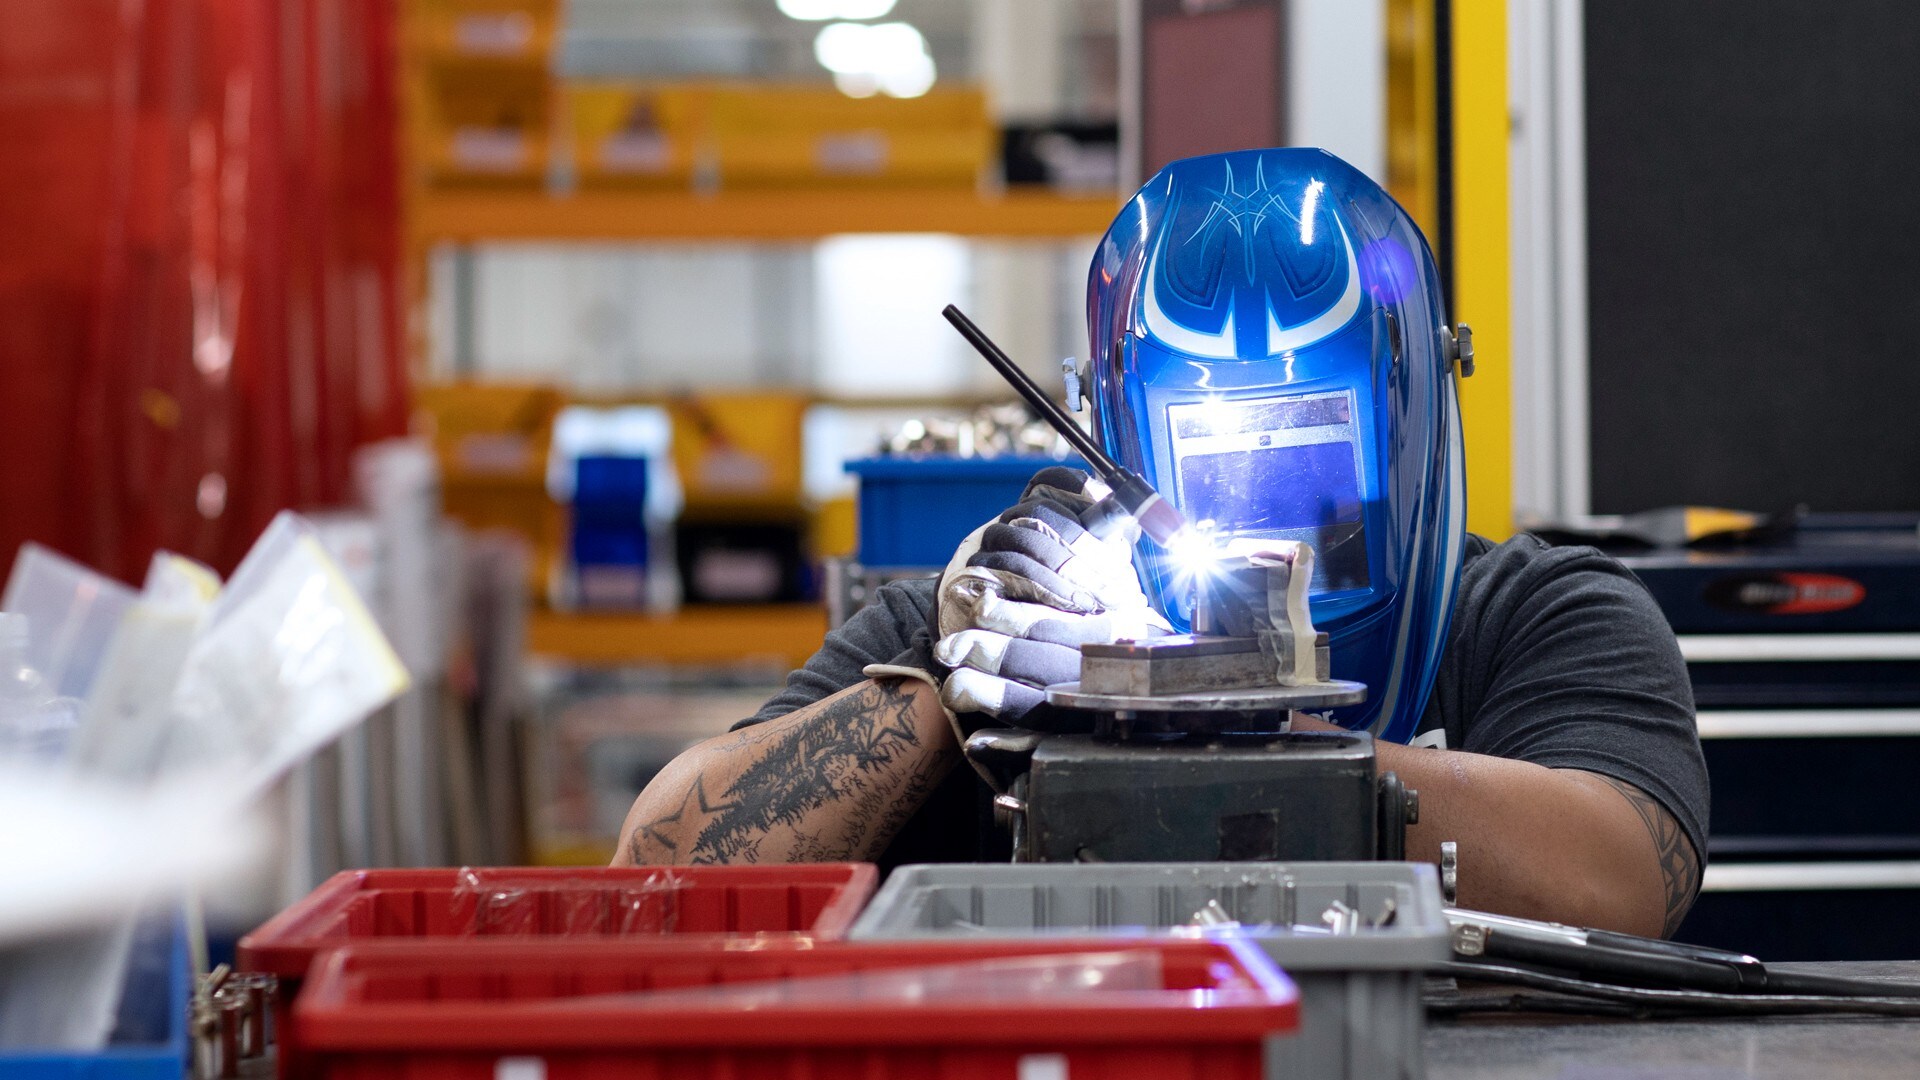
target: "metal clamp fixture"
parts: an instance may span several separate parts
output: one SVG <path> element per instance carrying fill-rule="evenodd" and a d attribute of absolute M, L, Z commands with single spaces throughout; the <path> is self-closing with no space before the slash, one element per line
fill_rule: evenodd
<path fill-rule="evenodd" d="M 1475 355 L 1471 327 L 1463 323 L 1454 328 L 1443 328 L 1443 357 L 1448 363 L 1457 365 L 1458 375 L 1463 378 L 1473 376 L 1475 369 Z"/>
<path fill-rule="evenodd" d="M 1088 402 L 1084 389 L 1084 367 L 1074 357 L 1064 357 L 1061 362 L 1067 408 L 1074 412 L 1080 412 L 1084 410 Z"/>

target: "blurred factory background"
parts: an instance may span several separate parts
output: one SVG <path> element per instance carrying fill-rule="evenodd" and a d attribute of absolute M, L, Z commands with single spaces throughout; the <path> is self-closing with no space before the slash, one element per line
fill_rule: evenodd
<path fill-rule="evenodd" d="M 259 3 L 33 4 L 8 20 L 0 130 L 24 155 L 5 176 L 4 337 L 0 549 L 31 540 L 128 580 L 162 547 L 228 570 L 278 508 L 312 510 L 417 678 L 414 690 L 293 778 L 284 794 L 285 862 L 233 916 L 244 923 L 349 864 L 604 860 L 630 797 L 674 752 L 750 713 L 825 630 L 821 561 L 858 547 L 852 460 L 871 456 L 910 419 L 960 420 L 1009 394 L 936 315 L 957 301 L 1050 386 L 1061 358 L 1083 354 L 1087 253 L 1145 160 L 1121 113 L 1245 95 L 1245 78 L 1269 101 L 1204 137 L 1161 122 L 1159 160 L 1214 147 L 1178 140 L 1309 141 L 1339 152 L 1431 212 L 1434 194 L 1432 50 L 1431 5 L 1258 4 L 1164 47 L 1207 50 L 1257 27 L 1237 63 L 1148 104 L 1121 100 L 1135 13 L 1106 0 L 569 0 L 371 0 Z"/>
<path fill-rule="evenodd" d="M 1812 24 L 1802 3 L 1663 15 L 1663 5 L 1386 0 L 25 0 L 9 4 L 0 56 L 0 553 L 33 541 L 129 582 L 164 548 L 228 572 L 278 510 L 309 511 L 414 676 L 413 688 L 279 787 L 271 864 L 215 906 L 246 927 L 342 866 L 604 862 L 632 796 L 679 749 L 748 715 L 821 640 L 833 601 L 877 571 L 924 570 L 924 556 L 888 547 L 866 498 L 895 515 L 932 511 L 847 468 L 898 443 L 955 451 L 1006 434 L 977 412 L 1011 397 L 937 315 L 958 302 L 1048 388 L 1085 348 L 1084 292 L 1092 243 L 1140 180 L 1172 157 L 1254 145 L 1324 146 L 1388 185 L 1435 243 L 1459 317 L 1476 329 L 1481 371 L 1464 385 L 1473 530 L 1496 538 L 1533 519 L 1572 521 L 1675 504 L 1909 512 L 1919 485 L 1907 343 L 1889 323 L 1916 275 L 1891 242 L 1914 211 L 1898 163 L 1857 170 L 1914 124 L 1897 82 L 1840 78 L 1851 56 L 1916 29 L 1905 9 Z M 1806 68 L 1824 87 L 1761 119 L 1759 74 Z M 1873 239 L 1852 264 L 1820 253 L 1817 231 Z M 1740 51 L 1716 51 L 1704 28 L 1731 21 L 1754 31 Z"/>

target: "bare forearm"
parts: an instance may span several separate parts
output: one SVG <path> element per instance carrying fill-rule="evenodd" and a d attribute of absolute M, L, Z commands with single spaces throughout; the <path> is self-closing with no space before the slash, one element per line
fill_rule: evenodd
<path fill-rule="evenodd" d="M 1689 842 L 1663 810 L 1637 790 L 1598 775 L 1470 753 L 1384 744 L 1379 747 L 1380 769 L 1395 771 L 1408 786 L 1420 791 L 1421 821 L 1408 831 L 1408 858 L 1437 863 L 1442 841 L 1457 841 L 1459 856 L 1459 903 L 1470 908 L 1653 936 L 1670 934 L 1691 903 L 1697 872 Z"/>
<path fill-rule="evenodd" d="M 866 681 L 779 719 L 701 743 L 674 760 L 641 792 L 627 818 L 614 864 L 834 861 L 875 857 L 960 758 L 933 690 L 911 680 Z"/>

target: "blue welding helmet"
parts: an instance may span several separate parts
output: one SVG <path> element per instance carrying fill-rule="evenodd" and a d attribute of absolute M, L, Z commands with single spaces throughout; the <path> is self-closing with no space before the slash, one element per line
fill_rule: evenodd
<path fill-rule="evenodd" d="M 1331 675 L 1368 684 L 1367 702 L 1333 712 L 1333 721 L 1396 742 L 1411 739 L 1426 704 L 1446 640 L 1465 536 L 1461 437 L 1454 368 L 1459 351 L 1444 310 L 1434 260 L 1418 228 L 1387 193 L 1355 168 L 1322 150 L 1293 148 L 1242 151 L 1176 161 L 1154 176 L 1122 210 L 1094 255 L 1089 282 L 1090 363 L 1086 383 L 1098 437 L 1112 457 L 1141 474 L 1192 522 L 1208 522 L 1230 551 L 1235 541 L 1294 540 L 1310 542 L 1318 555 L 1310 609 L 1317 627 L 1331 635 Z M 1140 569 L 1147 594 L 1177 627 L 1185 629 L 1191 614 L 1192 570 L 1144 539 Z"/>

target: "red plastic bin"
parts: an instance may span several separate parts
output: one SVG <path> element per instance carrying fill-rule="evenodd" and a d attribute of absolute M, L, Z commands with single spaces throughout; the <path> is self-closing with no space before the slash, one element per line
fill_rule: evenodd
<path fill-rule="evenodd" d="M 459 952 L 345 947 L 321 959 L 292 1019 L 304 1075 L 327 1080 L 558 1078 L 581 1080 L 700 1078 L 908 1080 L 1045 1077 L 1091 1080 L 1150 1077 L 1166 1080 L 1258 1080 L 1266 1042 L 1297 1030 L 1298 994 L 1258 948 L 1216 941 L 1108 941 L 931 943 L 661 942 L 584 947 L 579 941 L 537 946 L 490 943 Z M 678 1003 L 645 1009 L 617 998 L 565 1009 L 554 1005 L 569 997 L 939 965 L 992 958 L 1138 950 L 1159 953 L 1163 990 L 1101 990 L 1045 999 L 941 998 L 823 1002 L 804 999 L 744 1010 Z"/>
<path fill-rule="evenodd" d="M 450 868 L 343 871 L 239 941 L 238 969 L 271 973 L 281 980 L 280 1002 L 291 1002 L 316 953 L 342 944 L 375 945 L 404 941 L 449 944 L 477 939 L 652 939 L 664 935 L 720 935 L 800 932 L 817 939 L 840 939 L 874 892 L 878 875 L 871 863 L 740 866 L 577 868 Z"/>

